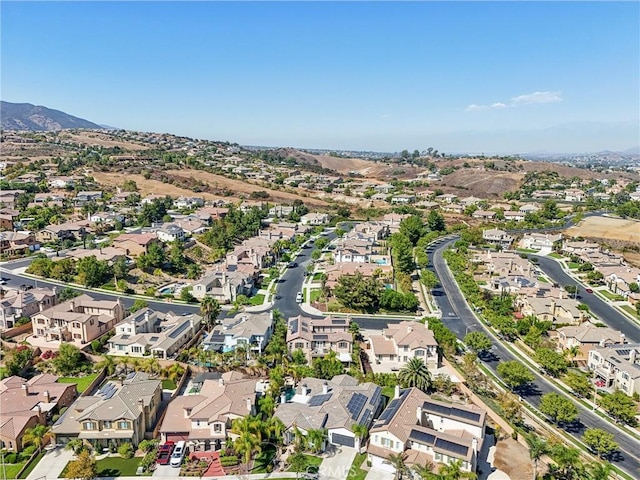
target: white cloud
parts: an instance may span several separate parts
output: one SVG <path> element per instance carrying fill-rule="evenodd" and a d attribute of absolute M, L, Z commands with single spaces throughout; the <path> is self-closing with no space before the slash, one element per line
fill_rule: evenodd
<path fill-rule="evenodd" d="M 561 92 L 543 91 L 545 92 L 533 92 L 533 93 L 516 96 L 511 98 L 509 103 L 497 102 L 490 105 L 485 105 L 471 104 L 466 107 L 465 111 L 479 111 L 493 109 L 503 109 L 509 107 L 516 107 L 524 105 L 535 104 L 553 103 L 562 101 Z"/>
<path fill-rule="evenodd" d="M 545 92 L 534 92 L 530 94 L 527 94 L 514 97 L 511 98 L 511 105 L 515 106 L 519 105 L 541 103 L 550 103 L 562 101 L 561 93 L 559 92 L 543 91 Z"/>

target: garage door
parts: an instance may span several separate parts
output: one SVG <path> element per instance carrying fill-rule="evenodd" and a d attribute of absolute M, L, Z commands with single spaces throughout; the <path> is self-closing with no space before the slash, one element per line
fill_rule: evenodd
<path fill-rule="evenodd" d="M 333 435 L 332 433 L 332 442 L 333 444 L 345 446 L 350 447 L 355 447 L 355 438 L 353 437 L 348 436 L 334 433 Z"/>
<path fill-rule="evenodd" d="M 180 441 L 188 441 L 188 434 L 180 434 L 172 433 L 170 434 L 166 434 L 166 437 L 167 441 L 171 441 L 175 443 L 179 442 Z"/>

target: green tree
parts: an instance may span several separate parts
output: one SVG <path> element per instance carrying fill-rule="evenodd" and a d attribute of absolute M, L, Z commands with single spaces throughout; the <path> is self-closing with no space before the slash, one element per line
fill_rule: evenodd
<path fill-rule="evenodd" d="M 114 276 L 118 279 L 125 279 L 128 272 L 128 268 L 127 263 L 125 257 L 118 257 L 113 264 L 113 272 Z"/>
<path fill-rule="evenodd" d="M 130 308 L 130 313 L 134 313 L 139 310 L 146 308 L 148 308 L 149 305 L 147 301 L 140 299 L 135 299 L 132 306 Z"/>
<path fill-rule="evenodd" d="M 582 373 L 578 372 L 571 371 L 565 376 L 563 380 L 566 385 L 579 397 L 586 397 L 592 392 L 593 388 L 590 381 L 588 376 Z"/>
<path fill-rule="evenodd" d="M 344 367 L 341 361 L 338 359 L 335 351 L 331 350 L 328 354 L 323 357 L 318 357 L 313 360 L 313 369 L 317 378 L 331 380 L 335 375 L 340 375 L 344 373 Z"/>
<path fill-rule="evenodd" d="M 77 459 L 70 462 L 69 463 L 66 469 L 66 476 L 69 478 L 81 480 L 93 480 L 97 475 L 97 466 L 95 458 L 92 456 L 88 450 L 83 450 L 78 455 Z"/>
<path fill-rule="evenodd" d="M 505 419 L 512 423 L 517 424 L 521 423 L 522 419 L 522 403 L 515 394 L 505 391 L 498 395 L 497 399 L 496 399 L 503 412 Z"/>
<path fill-rule="evenodd" d="M 112 273 L 111 267 L 109 265 L 106 261 L 97 260 L 95 256 L 88 256 L 80 259 L 77 263 L 76 267 L 78 278 L 78 282 L 88 287 L 96 287 L 101 285 L 107 281 L 111 277 Z"/>
<path fill-rule="evenodd" d="M 23 443 L 34 445 L 39 453 L 42 448 L 53 436 L 50 427 L 44 425 L 38 424 L 31 428 L 29 428 L 25 431 L 25 435 L 23 437 Z"/>
<path fill-rule="evenodd" d="M 479 355 L 486 352 L 490 350 L 492 346 L 492 343 L 490 339 L 485 333 L 477 331 L 473 331 L 464 336 L 463 342 L 474 352 Z"/>
<path fill-rule="evenodd" d="M 423 269 L 420 273 L 420 279 L 422 284 L 429 290 L 435 288 L 439 282 L 437 276 L 433 272 L 429 270 Z"/>
<path fill-rule="evenodd" d="M 306 457 L 302 451 L 296 449 L 292 455 L 288 457 L 287 462 L 291 470 L 296 471 L 296 478 L 299 477 L 298 473 L 305 470 L 307 466 L 307 461 Z"/>
<path fill-rule="evenodd" d="M 133 446 L 129 443 L 123 443 L 118 449 L 118 454 L 122 457 L 126 459 L 128 459 L 133 458 L 133 457 L 135 453 Z"/>
<path fill-rule="evenodd" d="M 385 463 L 389 464 L 394 467 L 395 473 L 394 480 L 402 480 L 407 472 L 408 474 L 408 468 L 406 464 L 406 453 L 399 453 L 397 454 L 389 454 Z"/>
<path fill-rule="evenodd" d="M 328 430 L 323 428 L 318 429 L 312 429 L 308 430 L 307 435 L 313 453 L 321 453 L 324 449 L 324 445 L 328 438 Z"/>
<path fill-rule="evenodd" d="M 427 226 L 431 231 L 435 231 L 442 232 L 446 231 L 446 224 L 443 216 L 439 212 L 435 210 L 431 210 L 427 217 Z"/>
<path fill-rule="evenodd" d="M 439 473 L 445 480 L 459 480 L 464 479 L 473 480 L 477 478 L 477 475 L 473 472 L 462 471 L 462 460 L 457 460 L 452 462 L 445 465 L 441 466 Z"/>
<path fill-rule="evenodd" d="M 619 449 L 619 445 L 615 442 L 613 434 L 604 430 L 596 428 L 589 428 L 584 433 L 583 440 L 586 445 L 597 453 L 600 457 L 604 457 L 608 456 Z"/>
<path fill-rule="evenodd" d="M 79 292 L 69 287 L 65 287 L 59 292 L 58 296 L 58 300 L 59 302 L 63 302 L 71 299 L 74 298 L 79 295 Z"/>
<path fill-rule="evenodd" d="M 409 238 L 399 233 L 397 233 L 392 235 L 389 242 L 391 246 L 394 267 L 397 271 L 405 273 L 411 273 L 415 268 L 415 263 L 413 257 L 413 246 Z"/>
<path fill-rule="evenodd" d="M 535 353 L 536 360 L 542 368 L 552 376 L 557 377 L 561 374 L 567 371 L 568 365 L 564 355 L 549 348 L 538 348 Z"/>
<path fill-rule="evenodd" d="M 578 418 L 578 410 L 572 401 L 556 393 L 553 392 L 545 394 L 541 397 L 539 409 L 544 414 L 551 418 L 554 423 L 568 423 L 572 422 Z"/>
<path fill-rule="evenodd" d="M 630 425 L 635 425 L 636 423 L 637 408 L 633 400 L 622 392 L 618 390 L 611 394 L 603 394 L 598 403 L 607 413 L 616 419 Z"/>
<path fill-rule="evenodd" d="M 195 301 L 195 299 L 191 292 L 191 287 L 183 287 L 180 292 L 180 298 L 183 302 L 190 303 Z"/>
<path fill-rule="evenodd" d="M 422 220 L 418 215 L 412 215 L 401 221 L 399 229 L 399 233 L 409 239 L 410 243 L 415 246 L 420 238 L 424 233 L 424 226 Z"/>
<path fill-rule="evenodd" d="M 400 371 L 398 375 L 398 378 L 403 387 L 415 387 L 425 392 L 427 392 L 431 386 L 431 375 L 423 360 L 417 357 L 412 357 Z"/>
<path fill-rule="evenodd" d="M 537 476 L 537 471 L 539 459 L 548 453 L 549 453 L 550 449 L 547 442 L 544 438 L 538 437 L 532 434 L 525 437 L 529 450 L 529 454 L 530 458 L 533 462 L 533 480 L 536 480 Z"/>
<path fill-rule="evenodd" d="M 378 310 L 380 296 L 384 288 L 381 281 L 377 278 L 373 277 L 369 277 L 365 278 L 359 271 L 352 275 L 342 275 L 338 280 L 333 292 L 334 295 L 345 307 L 364 312 L 374 312 Z"/>
<path fill-rule="evenodd" d="M 207 327 L 207 330 L 210 331 L 212 327 L 215 323 L 221 311 L 221 307 L 218 301 L 214 298 L 210 296 L 205 296 L 200 303 L 200 312 L 203 317 L 204 322 Z"/>
<path fill-rule="evenodd" d="M 551 455 L 556 462 L 556 466 L 552 465 L 551 472 L 551 478 L 556 478 L 564 480 L 582 479 L 584 476 L 584 469 L 580 459 L 580 451 L 575 448 L 568 447 L 562 444 L 556 444 L 551 450 Z"/>
<path fill-rule="evenodd" d="M 76 372 L 85 360 L 83 353 L 74 345 L 67 343 L 63 343 L 60 347 L 57 357 L 52 361 L 55 367 L 57 372 L 63 375 L 68 375 Z"/>
<path fill-rule="evenodd" d="M 613 472 L 613 467 L 610 463 L 596 462 L 598 461 L 590 463 L 587 469 L 589 476 L 589 480 L 609 480 L 612 470 Z"/>
<path fill-rule="evenodd" d="M 519 362 L 514 360 L 501 363 L 497 366 L 497 371 L 504 381 L 511 389 L 515 389 L 533 381 L 534 377 L 533 375 L 526 366 Z"/>

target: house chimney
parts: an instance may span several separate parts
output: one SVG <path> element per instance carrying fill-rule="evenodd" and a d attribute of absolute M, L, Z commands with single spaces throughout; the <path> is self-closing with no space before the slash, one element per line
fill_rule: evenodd
<path fill-rule="evenodd" d="M 138 398 L 137 403 L 141 412 L 144 413 L 144 401 L 143 399 L 139 399 Z"/>
<path fill-rule="evenodd" d="M 416 414 L 417 424 L 421 426 L 422 424 L 422 411 L 420 406 L 419 405 L 416 409 Z"/>
<path fill-rule="evenodd" d="M 302 387 L 302 395 L 306 397 L 309 393 L 308 387 L 307 384 L 303 384 Z"/>
<path fill-rule="evenodd" d="M 477 453 L 478 449 L 478 442 L 477 438 L 474 437 L 472 440 L 472 448 L 475 453 Z"/>
<path fill-rule="evenodd" d="M 46 403 L 50 403 L 51 399 L 50 394 L 48 390 L 45 390 L 43 393 L 44 398 L 45 402 Z"/>
<path fill-rule="evenodd" d="M 630 350 L 629 357 L 629 362 L 633 364 L 637 363 L 636 362 L 636 359 L 637 353 L 635 348 L 634 348 Z"/>
<path fill-rule="evenodd" d="M 407 328 L 407 333 L 411 333 L 413 331 L 413 327 L 410 325 L 408 325 Z"/>
<path fill-rule="evenodd" d="M 329 383 L 325 382 L 323 384 L 323 391 L 322 389 L 323 394 L 327 394 L 328 392 L 328 384 Z"/>
<path fill-rule="evenodd" d="M 224 386 L 225 382 L 224 384 L 224 379 L 221 377 L 218 382 L 219 382 L 219 386 Z"/>
<path fill-rule="evenodd" d="M 622 344 L 626 343 L 626 335 L 623 333 L 621 333 L 620 336 L 620 343 Z"/>
<path fill-rule="evenodd" d="M 394 394 L 394 398 L 399 398 L 400 396 L 400 386 L 398 385 L 395 386 Z"/>
<path fill-rule="evenodd" d="M 247 409 L 249 413 L 250 415 L 253 409 L 253 406 L 250 398 L 247 398 L 246 401 L 246 402 Z"/>
<path fill-rule="evenodd" d="M 280 403 L 282 404 L 286 403 L 286 393 L 284 392 L 282 392 L 280 396 Z"/>
<path fill-rule="evenodd" d="M 70 310 L 71 312 L 75 312 L 75 301 L 71 300 L 69 304 Z"/>
<path fill-rule="evenodd" d="M 29 386 L 25 383 L 22 384 L 22 389 L 25 396 L 29 396 L 30 392 L 29 391 Z"/>
<path fill-rule="evenodd" d="M 604 338 L 600 340 L 599 345 L 601 348 L 604 347 L 605 347 L 605 340 Z"/>
<path fill-rule="evenodd" d="M 149 320 L 149 311 L 148 308 L 145 312 L 144 317 L 145 322 L 148 322 Z"/>

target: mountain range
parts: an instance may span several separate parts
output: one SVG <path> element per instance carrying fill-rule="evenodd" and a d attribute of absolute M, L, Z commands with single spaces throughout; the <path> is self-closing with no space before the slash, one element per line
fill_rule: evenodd
<path fill-rule="evenodd" d="M 102 129 L 103 127 L 97 124 L 81 118 L 73 116 L 61 111 L 48 108 L 27 103 L 15 103 L 0 101 L 0 110 L 1 126 L 3 130 L 53 131 L 57 130 L 78 128 L 95 129 Z"/>

